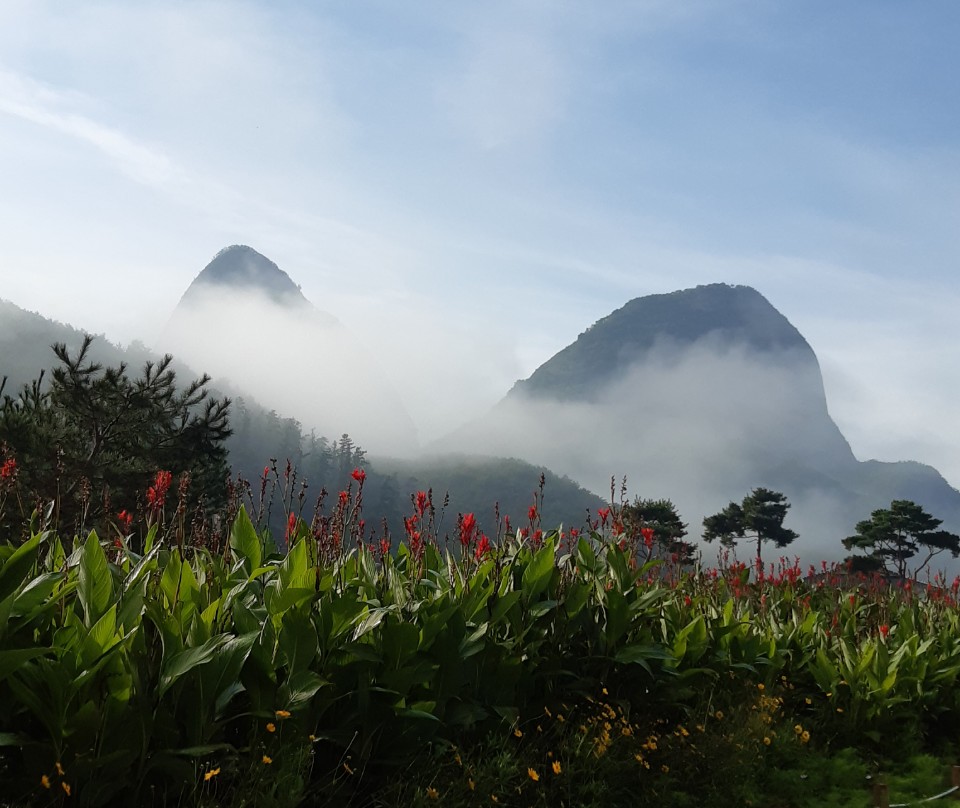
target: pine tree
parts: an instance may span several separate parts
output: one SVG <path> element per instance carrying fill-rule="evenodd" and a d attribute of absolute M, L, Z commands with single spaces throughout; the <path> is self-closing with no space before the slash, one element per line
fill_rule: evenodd
<path fill-rule="evenodd" d="M 894 500 L 888 508 L 873 511 L 870 519 L 861 521 L 855 526 L 856 534 L 843 540 L 844 548 L 866 550 L 866 555 L 849 557 L 854 564 L 860 566 L 868 565 L 906 578 L 908 561 L 923 550 L 927 553 L 921 565 L 914 572 L 914 576 L 925 568 L 934 557 L 946 551 L 950 552 L 955 559 L 960 553 L 960 536 L 938 529 L 943 522 L 928 513 L 917 503 L 907 500 Z"/>
<path fill-rule="evenodd" d="M 785 495 L 759 486 L 739 503 L 732 502 L 721 511 L 704 519 L 704 540 L 708 542 L 719 540 L 724 546 L 733 547 L 740 540 L 748 539 L 756 542 L 756 557 L 762 560 L 762 543 L 770 540 L 778 547 L 785 547 L 797 538 L 797 533 L 782 525 L 790 505 Z"/>
<path fill-rule="evenodd" d="M 169 357 L 145 364 L 142 375 L 132 379 L 125 364 L 107 369 L 87 358 L 92 340 L 88 335 L 74 357 L 63 343 L 52 346 L 60 365 L 51 372 L 49 389 L 44 387 L 43 374 L 15 398 L 6 394 L 0 404 L 0 439 L 17 458 L 20 486 L 36 504 L 54 502 L 59 524 L 79 530 L 122 509 L 132 513 L 157 471 L 169 471 L 175 476 L 188 473 L 191 505 L 203 501 L 214 507 L 223 503 L 228 469 L 224 442 L 229 435 L 229 400 L 209 398 L 207 375 L 180 389 Z"/>

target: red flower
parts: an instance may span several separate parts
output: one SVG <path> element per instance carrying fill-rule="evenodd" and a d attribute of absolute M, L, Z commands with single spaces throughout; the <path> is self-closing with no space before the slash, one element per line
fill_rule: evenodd
<path fill-rule="evenodd" d="M 172 482 L 172 473 L 168 471 L 158 471 L 155 478 L 154 483 L 147 491 L 147 500 L 149 505 L 153 508 L 157 510 L 161 509 L 164 504 L 166 495 Z"/>
<path fill-rule="evenodd" d="M 535 522 L 538 516 L 538 511 L 536 505 L 531 505 L 528 510 L 528 518 L 531 523 Z"/>
<path fill-rule="evenodd" d="M 362 485 L 365 479 L 366 475 L 365 471 L 359 468 L 355 468 L 351 473 L 351 477 L 356 481 Z"/>
<path fill-rule="evenodd" d="M 460 541 L 462 547 L 467 548 L 472 542 L 476 533 L 476 520 L 473 513 L 468 513 L 462 517 L 459 527 Z"/>
<path fill-rule="evenodd" d="M 598 516 L 600 519 L 602 525 L 606 526 L 610 513 L 610 508 L 599 508 L 597 511 Z"/>
<path fill-rule="evenodd" d="M 391 542 L 387 538 L 382 538 L 379 542 L 379 546 L 380 552 L 382 557 L 386 557 L 390 552 L 391 546 Z"/>
<path fill-rule="evenodd" d="M 285 536 L 285 541 L 288 545 L 290 540 L 295 534 L 297 525 L 297 516 L 295 512 L 290 512 L 288 518 Z"/>
<path fill-rule="evenodd" d="M 418 491 L 415 496 L 415 506 L 420 516 L 424 514 L 429 504 L 428 494 L 423 491 Z"/>
<path fill-rule="evenodd" d="M 475 551 L 475 557 L 478 562 L 484 555 L 490 551 L 491 547 L 488 537 L 484 534 L 481 534 L 480 538 L 477 543 Z"/>
<path fill-rule="evenodd" d="M 882 638 L 886 638 L 889 632 L 889 626 L 885 624 L 879 625 L 879 632 Z"/>
<path fill-rule="evenodd" d="M 645 545 L 648 549 L 652 547 L 654 538 L 654 532 L 653 528 L 647 527 L 643 527 L 640 531 L 644 541 Z"/>
<path fill-rule="evenodd" d="M 14 478 L 17 468 L 17 464 L 14 458 L 8 458 L 0 467 L 0 480 L 9 480 Z"/>
<path fill-rule="evenodd" d="M 125 510 L 123 510 L 117 514 L 117 518 L 118 526 L 125 532 L 129 532 L 132 526 L 133 520 L 133 516 Z"/>

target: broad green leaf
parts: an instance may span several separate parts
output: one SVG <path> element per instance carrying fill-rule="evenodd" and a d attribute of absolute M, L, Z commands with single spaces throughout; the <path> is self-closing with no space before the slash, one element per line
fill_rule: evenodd
<path fill-rule="evenodd" d="M 158 694 L 161 698 L 175 683 L 187 673 L 198 666 L 209 663 L 223 647 L 228 642 L 232 639 L 229 635 L 217 635 L 199 647 L 191 647 L 174 654 L 169 660 L 165 659 L 159 684 Z"/>
<path fill-rule="evenodd" d="M 0 651 L 0 682 L 7 678 L 10 674 L 18 670 L 22 665 L 31 660 L 43 656 L 53 654 L 53 649 L 47 648 L 26 648 L 24 649 L 6 650 Z"/>
<path fill-rule="evenodd" d="M 41 541 L 48 535 L 44 533 L 37 533 L 17 548 L 5 559 L 0 567 L 0 601 L 4 600 L 21 586 L 27 579 L 36 564 Z"/>
<path fill-rule="evenodd" d="M 84 624 L 89 627 L 99 620 L 109 606 L 113 596 L 113 579 L 106 557 L 95 532 L 91 532 L 88 537 L 84 546 L 80 562 L 78 596 L 84 612 Z"/>
<path fill-rule="evenodd" d="M 262 560 L 262 548 L 261 541 L 243 506 L 241 506 L 232 526 L 230 540 L 230 548 L 243 562 L 248 575 L 261 566 Z"/>

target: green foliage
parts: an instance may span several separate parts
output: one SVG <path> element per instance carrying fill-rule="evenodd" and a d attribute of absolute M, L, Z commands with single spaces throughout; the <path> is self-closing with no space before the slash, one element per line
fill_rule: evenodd
<path fill-rule="evenodd" d="M 43 375 L 14 398 L 7 394 L 0 405 L 0 441 L 19 463 L 19 483 L 26 502 L 55 502 L 58 523 L 79 530 L 121 510 L 132 512 L 153 475 L 160 470 L 190 474 L 193 504 L 203 499 L 210 505 L 223 504 L 227 473 L 225 440 L 229 435 L 227 399 L 208 399 L 206 375 L 179 389 L 169 355 L 157 363 L 147 362 L 140 377 L 129 377 L 125 364 L 107 368 L 89 359 L 92 338 L 86 337 L 74 357 L 63 343 L 52 346 L 60 365 L 53 369 L 49 387 L 43 385 Z M 14 523 L 9 517 L 5 525 L 8 531 Z"/>
<path fill-rule="evenodd" d="M 907 576 L 909 560 L 915 557 L 922 549 L 926 554 L 924 561 L 913 571 L 914 576 L 927 567 L 932 558 L 946 551 L 950 552 L 955 559 L 960 553 L 960 536 L 938 529 L 942 522 L 929 514 L 920 506 L 914 502 L 906 500 L 894 500 L 888 508 L 873 511 L 870 519 L 858 522 L 855 535 L 842 540 L 846 548 L 866 551 L 866 559 L 877 567 L 903 578 Z M 859 560 L 863 556 L 853 556 Z"/>
<path fill-rule="evenodd" d="M 756 541 L 756 558 L 762 558 L 762 542 L 771 541 L 778 547 L 785 547 L 797 538 L 797 533 L 782 525 L 790 506 L 785 496 L 781 493 L 758 486 L 739 504 L 732 502 L 721 511 L 703 520 L 703 537 L 708 543 L 718 539 L 724 546 L 734 546 L 738 540 L 749 539 Z"/>
<path fill-rule="evenodd" d="M 960 617 L 956 586 L 933 588 L 924 596 L 876 581 L 806 580 L 795 567 L 753 581 L 742 565 L 708 572 L 639 564 L 619 533 L 593 532 L 572 541 L 554 530 L 536 541 L 519 533 L 483 550 L 472 536 L 460 553 L 446 552 L 429 531 L 429 501 L 416 496 L 407 540 L 392 556 L 357 541 L 363 474 L 346 494 L 340 515 L 311 529 L 301 520 L 291 526 L 288 554 L 279 555 L 241 508 L 221 552 L 184 547 L 160 530 L 144 555 L 90 535 L 68 556 L 58 535 L 47 531 L 0 547 L 0 793 L 22 807 L 46 804 L 67 785 L 78 806 L 215 805 L 280 805 L 432 802 L 433 788 L 446 804 L 468 804 L 473 794 L 536 805 L 629 804 L 628 797 L 695 805 L 698 793 L 721 805 L 755 802 L 770 782 L 756 772 L 803 765 L 811 751 L 851 746 L 874 755 L 949 739 L 960 719 Z"/>
<path fill-rule="evenodd" d="M 665 499 L 642 499 L 638 497 L 632 504 L 624 506 L 621 513 L 621 519 L 626 532 L 635 536 L 645 527 L 653 530 L 653 537 L 659 549 L 659 557 L 670 558 L 675 557 L 679 563 L 688 564 L 694 561 L 696 553 L 696 544 L 684 541 L 687 531 L 687 525 L 683 523 L 672 501 Z"/>

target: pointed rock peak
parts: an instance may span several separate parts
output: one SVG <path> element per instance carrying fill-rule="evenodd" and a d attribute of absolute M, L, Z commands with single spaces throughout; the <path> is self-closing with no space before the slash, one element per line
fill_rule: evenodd
<path fill-rule="evenodd" d="M 561 398 L 588 398 L 600 387 L 617 377 L 633 364 L 644 360 L 656 349 L 682 350 L 697 343 L 717 349 L 738 346 L 760 353 L 791 351 L 805 357 L 808 363 L 819 371 L 812 349 L 796 328 L 758 292 L 751 287 L 716 283 L 679 291 L 636 298 L 592 325 L 573 342 L 537 369 L 529 379 L 517 383 L 512 392 Z"/>
<path fill-rule="evenodd" d="M 199 274 L 185 293 L 181 302 L 188 302 L 202 291 L 211 287 L 225 287 L 236 290 L 252 290 L 259 291 L 278 303 L 286 305 L 308 303 L 297 284 L 270 259 L 246 245 L 232 245 L 221 250 Z"/>

